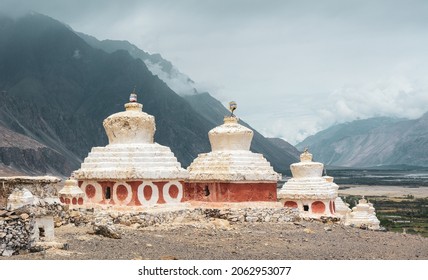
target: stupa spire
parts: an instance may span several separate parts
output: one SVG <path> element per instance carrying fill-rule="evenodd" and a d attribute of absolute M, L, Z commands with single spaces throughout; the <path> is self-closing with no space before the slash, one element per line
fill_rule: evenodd
<path fill-rule="evenodd" d="M 137 102 L 136 86 L 134 86 L 134 88 L 131 94 L 130 93 L 129 101 L 132 102 Z"/>

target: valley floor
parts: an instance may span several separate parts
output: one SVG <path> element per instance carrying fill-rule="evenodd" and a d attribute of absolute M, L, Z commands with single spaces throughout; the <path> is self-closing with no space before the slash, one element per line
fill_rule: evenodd
<path fill-rule="evenodd" d="M 425 186 L 421 187 L 389 186 L 365 185 L 340 185 L 339 194 L 341 196 L 345 196 L 349 195 L 356 196 L 375 196 L 398 197 L 402 197 L 410 195 L 416 198 L 428 198 L 428 187 Z"/>
<path fill-rule="evenodd" d="M 172 224 L 135 229 L 124 226 L 119 226 L 122 231 L 122 239 L 112 239 L 88 233 L 90 227 L 77 227 L 73 225 L 64 226 L 57 228 L 55 233 L 58 241 L 68 243 L 68 250 L 50 249 L 43 252 L 16 255 L 9 258 L 0 257 L 0 259 L 19 259 L 23 260 L 52 259 L 80 259 L 84 260 L 119 259 L 212 259 L 225 260 L 257 259 L 326 260 L 352 260 L 356 259 L 373 260 L 417 260 L 421 259 L 428 260 L 428 239 L 421 236 L 389 232 L 377 232 L 342 226 L 337 224 L 324 224 L 318 221 L 303 221 L 296 223 L 283 224 L 265 223 L 241 223 L 231 224 L 225 220 L 213 219 L 207 222 L 196 222 L 184 224 Z"/>

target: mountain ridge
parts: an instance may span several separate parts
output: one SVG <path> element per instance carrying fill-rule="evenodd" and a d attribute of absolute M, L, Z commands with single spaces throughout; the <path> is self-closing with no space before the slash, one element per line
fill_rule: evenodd
<path fill-rule="evenodd" d="M 361 120 L 335 125 L 314 135 L 307 138 L 296 146 L 299 150 L 308 147 L 317 159 L 329 165 L 348 167 L 366 167 L 403 165 L 428 167 L 428 150 L 426 144 L 428 144 L 428 112 L 419 118 L 414 120 L 398 118 L 378 117 Z"/>
<path fill-rule="evenodd" d="M 184 167 L 189 165 L 198 154 L 210 151 L 207 132 L 213 128 L 213 121 L 196 110 L 197 105 L 191 105 L 189 101 L 172 90 L 165 82 L 152 72 L 142 60 L 131 56 L 127 50 L 114 50 L 109 53 L 91 46 L 67 26 L 51 18 L 38 14 L 32 14 L 19 19 L 0 19 L 0 95 L 1 101 L 0 124 L 8 129 L 31 138 L 62 155 L 71 163 L 67 166 L 59 167 L 58 172 L 66 176 L 79 167 L 81 161 L 93 147 L 106 145 L 108 141 L 101 123 L 106 117 L 123 109 L 129 94 L 135 86 L 144 111 L 156 117 L 156 130 L 155 141 L 163 145 L 169 146 Z M 278 154 L 279 148 L 268 144 L 256 133 L 255 139 L 262 139 L 261 150 L 272 150 L 271 154 Z M 277 159 L 273 164 L 277 170 L 282 168 L 282 162 L 294 161 L 285 153 L 281 154 L 287 158 Z M 153 59 L 162 59 L 156 54 Z M 222 110 L 226 110 L 220 103 Z"/>

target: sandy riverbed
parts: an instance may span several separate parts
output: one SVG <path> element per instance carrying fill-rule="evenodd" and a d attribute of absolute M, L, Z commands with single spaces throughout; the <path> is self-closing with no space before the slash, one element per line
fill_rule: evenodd
<path fill-rule="evenodd" d="M 409 195 L 413 195 L 416 198 L 428 198 L 428 187 L 422 187 L 414 188 L 398 186 L 379 186 L 357 185 L 341 185 L 341 187 L 350 187 L 345 189 L 339 189 L 339 195 L 342 196 L 350 195 L 363 196 L 361 195 L 370 196 L 378 196 L 397 197 L 401 197 Z"/>

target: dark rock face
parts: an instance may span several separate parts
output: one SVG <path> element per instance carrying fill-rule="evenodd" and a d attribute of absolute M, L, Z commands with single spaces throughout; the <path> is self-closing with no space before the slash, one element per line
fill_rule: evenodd
<path fill-rule="evenodd" d="M 397 165 L 428 166 L 428 124 L 427 113 L 420 118 L 415 120 L 411 120 L 387 118 L 374 118 L 336 125 L 309 137 L 297 145 L 297 148 L 302 149 L 308 147 L 316 160 L 321 161 L 327 164 L 336 166 L 359 167 L 369 167 L 387 165 Z"/>
<path fill-rule="evenodd" d="M 94 146 L 103 146 L 107 144 L 107 138 L 101 123 L 108 115 L 122 110 L 135 84 L 145 111 L 155 116 L 157 125 L 155 141 L 169 146 L 184 166 L 188 165 L 198 153 L 210 150 L 207 135 L 209 124 L 199 117 L 186 102 L 149 71 L 141 60 L 132 58 L 126 51 L 119 51 L 109 54 L 91 47 L 72 31 L 62 24 L 45 16 L 35 14 L 16 20 L 0 20 L 0 88 L 1 98 L 0 123 L 9 129 L 32 138 L 63 155 L 70 162 L 71 168 L 59 168 L 65 176 L 69 175 L 70 169 L 77 169 L 81 161 Z M 45 158 L 52 155 L 45 151 Z"/>
<path fill-rule="evenodd" d="M 158 55 L 149 55 L 126 42 L 126 50 L 120 50 L 115 41 L 109 42 L 109 51 L 104 51 L 88 44 L 92 38 L 84 40 L 63 24 L 51 18 L 38 14 L 32 14 L 15 20 L 0 16 L 0 125 L 15 132 L 29 137 L 39 143 L 40 147 L 28 149 L 17 145 L 13 148 L 2 149 L 0 166 L 37 174 L 58 172 L 69 177 L 71 170 L 77 169 L 92 147 L 103 146 L 108 143 L 102 124 L 103 120 L 111 114 L 124 110 L 123 105 L 127 102 L 129 94 L 135 86 L 144 111 L 156 117 L 156 128 L 155 141 L 163 145 L 169 146 L 184 167 L 188 166 L 199 153 L 210 151 L 207 132 L 222 121 L 225 109 L 220 102 L 209 96 L 203 94 L 192 101 L 192 97 L 184 99 L 171 90 L 164 82 L 150 72 L 142 60 L 147 58 L 154 63 L 160 63 L 165 72 L 173 66 Z M 255 131 L 252 150 L 264 154 L 278 172 L 288 168 L 289 164 L 297 160 Z M 213 107 L 201 105 L 196 99 L 217 104 Z"/>
<path fill-rule="evenodd" d="M 50 148 L 28 137 L 0 126 L 0 161 L 2 164 L 22 173 L 34 175 L 49 174 L 60 174 L 63 172 L 71 172 L 73 167 L 68 159 L 61 154 Z"/>

